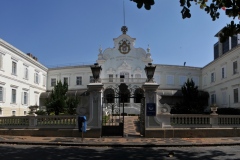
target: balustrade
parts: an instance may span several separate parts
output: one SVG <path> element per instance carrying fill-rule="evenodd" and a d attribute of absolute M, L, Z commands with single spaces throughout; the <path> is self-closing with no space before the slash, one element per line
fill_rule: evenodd
<path fill-rule="evenodd" d="M 210 123 L 210 116 L 200 115 L 171 115 L 170 121 L 172 125 L 209 125 Z"/>

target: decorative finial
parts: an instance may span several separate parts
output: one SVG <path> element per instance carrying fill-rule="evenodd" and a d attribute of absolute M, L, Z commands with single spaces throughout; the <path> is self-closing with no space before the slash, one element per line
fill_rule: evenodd
<path fill-rule="evenodd" d="M 101 55 L 102 52 L 102 48 L 100 44 L 99 52 Z"/>
<path fill-rule="evenodd" d="M 150 53 L 150 48 L 148 44 L 147 53 Z"/>
<path fill-rule="evenodd" d="M 129 30 L 128 29 L 126 26 L 122 26 L 121 30 L 123 34 L 127 34 L 125 33 Z"/>

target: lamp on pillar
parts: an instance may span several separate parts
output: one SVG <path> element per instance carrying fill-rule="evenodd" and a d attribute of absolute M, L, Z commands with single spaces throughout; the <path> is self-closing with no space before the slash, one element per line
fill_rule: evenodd
<path fill-rule="evenodd" d="M 94 80 L 95 83 L 99 82 L 100 73 L 102 69 L 101 66 L 100 67 L 98 63 L 94 63 L 93 67 L 92 65 L 91 68 Z"/>
<path fill-rule="evenodd" d="M 153 78 L 156 67 L 157 66 L 153 66 L 152 63 L 148 63 L 148 66 L 145 66 L 145 69 L 144 69 L 146 73 L 147 78 L 147 82 L 153 82 Z"/>

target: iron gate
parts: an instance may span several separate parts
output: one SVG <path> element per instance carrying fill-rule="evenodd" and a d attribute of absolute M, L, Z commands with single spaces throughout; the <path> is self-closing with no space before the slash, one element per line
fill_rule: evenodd
<path fill-rule="evenodd" d="M 104 92 L 104 95 L 102 101 L 102 114 L 103 112 L 102 119 L 102 136 L 124 136 L 124 116 L 128 115 L 129 114 L 125 111 L 125 107 L 129 105 L 134 105 L 130 103 L 130 100 L 135 103 L 139 103 L 140 104 L 138 116 L 139 115 L 141 114 L 142 107 L 145 103 L 143 94 L 143 90 L 137 86 L 131 87 L 130 85 L 128 86 L 124 83 L 123 83 L 118 86 L 116 85 L 115 87 L 111 86 L 107 87 Z"/>

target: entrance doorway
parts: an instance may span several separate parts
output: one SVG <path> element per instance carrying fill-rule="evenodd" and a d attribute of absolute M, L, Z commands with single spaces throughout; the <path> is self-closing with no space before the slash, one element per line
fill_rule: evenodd
<path fill-rule="evenodd" d="M 136 86 L 132 87 L 127 86 L 125 83 L 121 84 L 115 88 L 111 86 L 105 89 L 102 104 L 102 136 L 121 136 L 123 137 L 124 135 L 129 136 L 140 136 L 140 123 L 139 119 L 141 111 L 140 111 L 142 107 L 145 103 L 144 100 L 145 100 L 144 96 L 143 91 L 142 89 Z"/>

